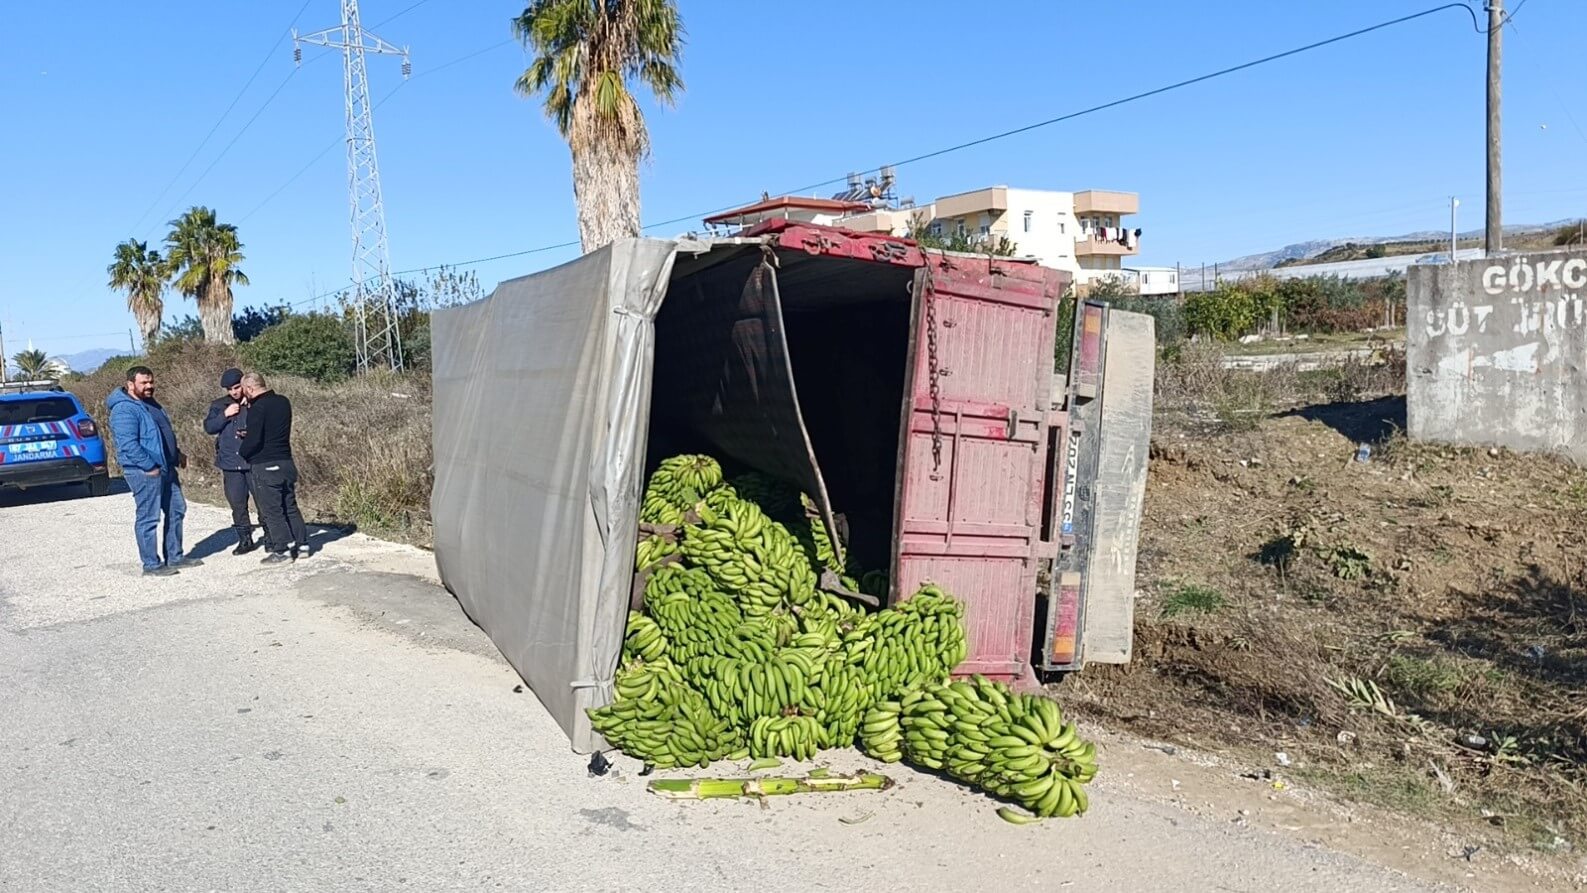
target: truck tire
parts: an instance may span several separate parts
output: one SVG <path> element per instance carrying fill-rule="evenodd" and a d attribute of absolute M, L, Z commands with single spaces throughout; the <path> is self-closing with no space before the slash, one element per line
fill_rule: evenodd
<path fill-rule="evenodd" d="M 108 495 L 110 488 L 110 483 L 108 474 L 94 475 L 87 479 L 86 484 L 89 496 L 92 497 L 102 497 Z"/>

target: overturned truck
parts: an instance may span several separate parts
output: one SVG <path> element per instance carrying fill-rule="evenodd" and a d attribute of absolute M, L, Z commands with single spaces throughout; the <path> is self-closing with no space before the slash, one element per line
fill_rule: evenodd
<path fill-rule="evenodd" d="M 922 249 L 909 240 L 774 220 L 734 238 L 704 241 L 624 240 L 560 267 L 502 283 L 483 301 L 437 312 L 433 324 L 435 484 L 431 501 L 440 578 L 546 705 L 580 752 L 599 746 L 584 710 L 610 701 L 631 597 L 642 488 L 649 471 L 666 455 L 700 451 L 789 482 L 810 495 L 829 534 L 867 567 L 887 568 L 892 602 L 933 581 L 966 603 L 970 650 L 961 670 L 1019 683 L 1130 657 L 1136 545 L 1148 454 L 1154 343 L 1151 318 L 1086 301 L 1063 313 L 1069 275 L 1026 262 Z M 1053 372 L 1058 338 L 1068 345 L 1068 368 Z"/>

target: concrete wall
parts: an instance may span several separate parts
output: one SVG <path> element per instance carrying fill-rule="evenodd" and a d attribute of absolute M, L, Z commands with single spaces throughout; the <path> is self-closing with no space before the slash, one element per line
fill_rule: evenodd
<path fill-rule="evenodd" d="M 1564 251 L 1465 261 L 1453 265 L 1411 267 L 1408 284 L 1408 424 L 1411 437 L 1465 445 L 1498 445 L 1526 451 L 1555 451 L 1587 463 L 1587 251 Z"/>

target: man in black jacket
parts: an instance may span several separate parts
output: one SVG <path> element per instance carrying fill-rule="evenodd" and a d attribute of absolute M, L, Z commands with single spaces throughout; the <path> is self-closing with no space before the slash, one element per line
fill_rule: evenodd
<path fill-rule="evenodd" d="M 257 549 L 249 509 L 249 500 L 252 484 L 248 461 L 243 460 L 238 450 L 241 443 L 240 432 L 246 430 L 248 413 L 246 399 L 242 386 L 243 372 L 232 367 L 222 374 L 220 383 L 226 394 L 211 403 L 204 422 L 205 431 L 216 438 L 215 466 L 222 472 L 225 495 L 231 509 L 239 544 L 232 554 L 243 555 Z"/>
<path fill-rule="evenodd" d="M 254 484 L 254 496 L 260 512 L 268 554 L 261 563 L 278 564 L 308 553 L 308 534 L 296 500 L 295 489 L 298 477 L 291 450 L 292 411 L 290 401 L 266 387 L 264 376 L 251 371 L 242 377 L 242 386 L 248 401 L 248 422 L 239 447 L 240 457 L 249 463 Z"/>

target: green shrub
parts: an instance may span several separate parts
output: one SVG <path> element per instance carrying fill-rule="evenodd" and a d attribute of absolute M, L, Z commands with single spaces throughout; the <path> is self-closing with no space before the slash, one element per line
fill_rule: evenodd
<path fill-rule="evenodd" d="M 1203 335 L 1220 340 L 1232 340 L 1250 331 L 1258 320 L 1258 304 L 1252 291 L 1231 283 L 1221 283 L 1214 290 L 1189 294 L 1185 299 L 1183 312 L 1186 326 L 1191 333 Z"/>
<path fill-rule="evenodd" d="M 124 374 L 127 369 L 135 365 L 143 364 L 147 361 L 143 355 L 118 355 L 109 358 L 87 375 L 94 375 L 106 370 L 113 370 Z"/>
<path fill-rule="evenodd" d="M 356 356 L 352 337 L 345 324 L 338 318 L 323 314 L 308 314 L 289 317 L 285 321 L 266 329 L 241 348 L 247 365 L 267 374 L 285 374 L 299 376 L 323 383 L 341 381 L 350 377 L 356 368 Z"/>

